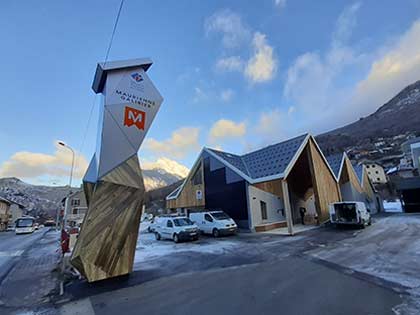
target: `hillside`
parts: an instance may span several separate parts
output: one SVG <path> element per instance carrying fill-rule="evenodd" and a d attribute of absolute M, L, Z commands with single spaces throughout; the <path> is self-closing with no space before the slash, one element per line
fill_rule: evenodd
<path fill-rule="evenodd" d="M 33 185 L 26 183 L 19 179 L 14 177 L 8 178 L 0 178 L 0 196 L 19 203 L 23 205 L 28 213 L 35 216 L 50 217 L 54 217 L 57 211 L 61 206 L 60 204 L 62 200 L 69 192 L 69 186 L 55 186 Z M 172 189 L 172 186 L 175 182 L 175 186 L 179 185 L 181 178 L 179 175 L 170 173 L 162 169 L 155 169 L 143 170 L 144 181 L 146 188 L 154 199 L 148 202 L 148 206 L 155 208 L 164 206 L 164 197 L 166 197 L 166 193 L 169 189 L 168 195 Z M 79 189 L 73 187 L 72 191 Z M 160 186 L 164 188 L 159 190 Z"/>
<path fill-rule="evenodd" d="M 51 216 L 55 216 L 57 210 L 60 205 L 61 200 L 69 193 L 69 186 L 54 186 L 32 185 L 19 180 L 18 178 L 11 177 L 9 178 L 0 178 L 0 196 L 21 204 L 23 205 L 30 215 Z"/>
<path fill-rule="evenodd" d="M 409 138 L 420 134 L 420 80 L 405 88 L 389 101 L 369 116 L 362 118 L 355 122 L 320 135 L 316 137 L 318 142 L 323 150 L 328 154 L 345 150 L 355 159 L 360 161 L 365 159 L 376 160 L 386 164 L 392 165 L 398 158 L 401 154 L 400 145 Z"/>

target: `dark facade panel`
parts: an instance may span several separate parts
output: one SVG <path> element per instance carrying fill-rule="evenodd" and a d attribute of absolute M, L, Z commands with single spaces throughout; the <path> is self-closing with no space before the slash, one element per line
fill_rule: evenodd
<path fill-rule="evenodd" d="M 226 169 L 225 167 L 210 171 L 210 159 L 215 159 L 209 156 L 204 158 L 204 169 L 205 191 L 206 209 L 221 209 L 227 213 L 231 217 L 242 227 L 247 227 L 248 218 L 247 201 L 247 193 L 246 195 L 247 184 L 245 180 L 238 181 L 231 183 L 226 183 Z"/>

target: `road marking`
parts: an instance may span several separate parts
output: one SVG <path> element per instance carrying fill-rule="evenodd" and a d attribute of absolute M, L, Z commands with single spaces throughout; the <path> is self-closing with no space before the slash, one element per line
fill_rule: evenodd
<path fill-rule="evenodd" d="M 60 314 L 63 315 L 95 315 L 95 313 L 93 307 L 89 298 L 85 298 L 85 299 L 80 300 L 66 304 L 63 305 L 60 309 Z"/>
<path fill-rule="evenodd" d="M 0 257 L 16 257 L 21 256 L 24 251 L 25 250 L 16 250 L 14 251 L 0 251 Z"/>

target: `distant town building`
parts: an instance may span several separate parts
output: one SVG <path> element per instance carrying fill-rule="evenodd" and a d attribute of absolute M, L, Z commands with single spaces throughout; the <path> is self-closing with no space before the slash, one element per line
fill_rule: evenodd
<path fill-rule="evenodd" d="M 383 167 L 377 163 L 373 162 L 366 162 L 364 164 L 366 168 L 368 176 L 373 184 L 383 184 L 387 183 L 387 178 Z"/>
<path fill-rule="evenodd" d="M 5 198 L 0 197 L 0 231 L 4 231 L 7 230 L 8 226 L 13 226 L 16 219 L 22 216 L 23 216 L 23 212 L 24 206 L 20 204 Z"/>
<path fill-rule="evenodd" d="M 9 200 L 5 199 L 0 197 L 0 231 L 4 231 L 7 229 L 9 216 L 9 210 L 11 203 Z"/>
<path fill-rule="evenodd" d="M 83 190 L 78 190 L 69 196 L 63 200 L 64 207 L 67 207 L 66 215 L 67 225 L 72 226 L 77 226 L 82 223 L 87 210 L 87 204 L 85 195 Z M 65 201 L 68 197 L 68 202 Z"/>
<path fill-rule="evenodd" d="M 14 227 L 15 225 L 16 220 L 24 215 L 24 206 L 20 204 L 12 201 L 9 210 L 9 215 L 8 226 L 10 227 Z"/>
<path fill-rule="evenodd" d="M 401 145 L 401 149 L 404 153 L 404 157 L 409 161 L 410 161 L 412 166 L 420 171 L 420 137 L 410 139 L 406 141 Z"/>

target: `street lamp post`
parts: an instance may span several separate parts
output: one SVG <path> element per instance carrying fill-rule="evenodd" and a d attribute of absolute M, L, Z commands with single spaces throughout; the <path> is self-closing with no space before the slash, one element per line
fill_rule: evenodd
<path fill-rule="evenodd" d="M 72 147 L 71 147 L 64 142 L 62 141 L 58 141 L 58 144 L 68 149 L 72 152 L 72 161 L 70 174 L 69 185 L 70 190 L 69 192 L 69 196 L 71 193 L 71 189 L 73 173 L 74 165 L 75 153 Z M 68 197 L 67 197 L 65 202 L 63 218 L 63 228 L 65 228 L 66 224 L 66 218 L 68 203 Z M 57 222 L 58 224 L 58 219 Z"/>

